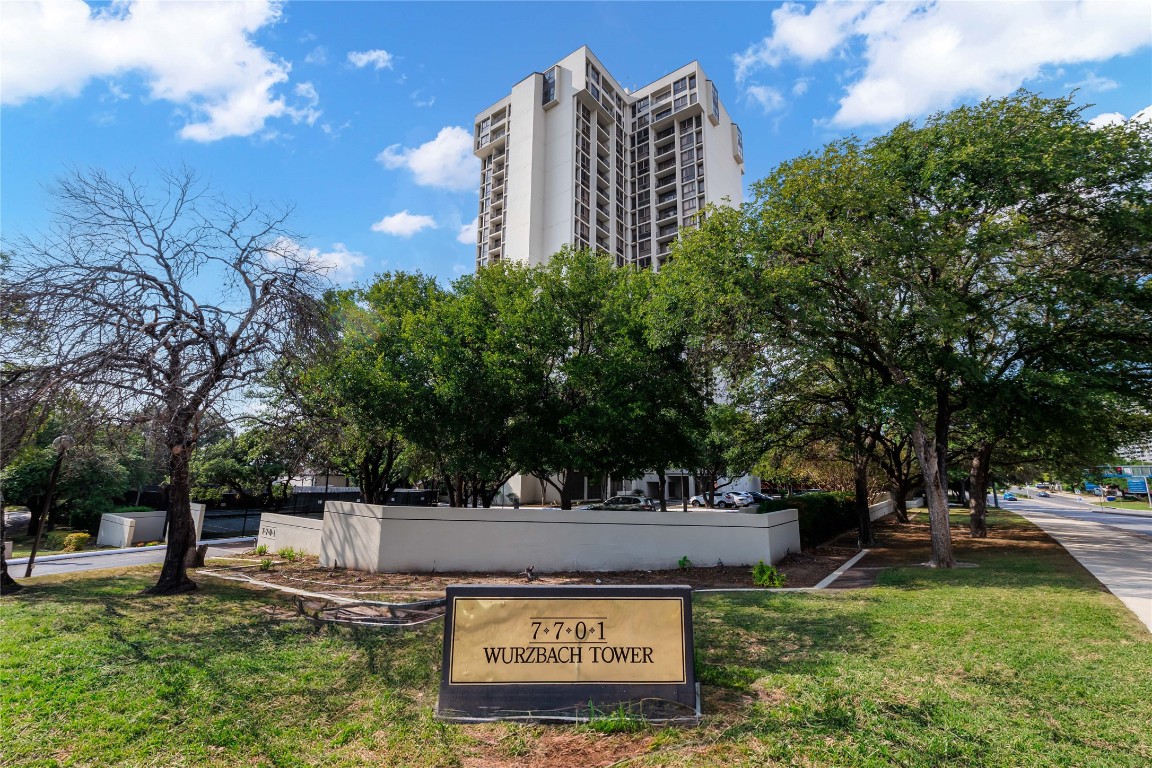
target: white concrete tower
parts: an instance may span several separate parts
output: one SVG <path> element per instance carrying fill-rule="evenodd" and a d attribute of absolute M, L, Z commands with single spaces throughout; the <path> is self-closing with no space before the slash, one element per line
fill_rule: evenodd
<path fill-rule="evenodd" d="M 539 74 L 535 73 L 513 86 L 511 93 L 476 116 L 474 152 L 481 161 L 481 174 L 476 267 L 506 258 L 535 266 L 567 244 L 593 248 L 613 256 L 618 266 L 660 267 L 680 229 L 696 226 L 700 210 L 709 203 L 739 204 L 742 200 L 743 150 L 740 128 L 728 117 L 715 87 L 695 61 L 634 92 L 628 93 L 585 46 Z"/>

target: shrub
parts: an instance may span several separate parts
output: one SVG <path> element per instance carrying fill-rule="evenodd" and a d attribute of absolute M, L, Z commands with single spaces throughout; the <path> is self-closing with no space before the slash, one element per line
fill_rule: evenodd
<path fill-rule="evenodd" d="M 117 506 L 112 509 L 112 514 L 122 514 L 153 511 L 153 507 L 142 505 L 140 506 Z"/>
<path fill-rule="evenodd" d="M 101 516 L 111 511 L 111 505 L 106 503 L 102 504 L 97 503 L 76 508 L 69 511 L 68 524 L 73 529 L 86 531 L 92 534 L 98 532 Z"/>
<path fill-rule="evenodd" d="M 63 539 L 61 551 L 66 552 L 74 552 L 81 551 L 87 547 L 91 538 L 90 534 L 82 532 L 76 532 L 65 535 Z"/>
<path fill-rule="evenodd" d="M 257 546 L 255 550 L 255 554 L 262 556 L 267 554 L 269 550 L 267 545 L 262 544 Z"/>
<path fill-rule="evenodd" d="M 263 571 L 269 571 L 272 567 L 274 561 L 270 558 L 263 558 L 260 562 L 260 569 Z"/>
<path fill-rule="evenodd" d="M 216 486 L 194 486 L 191 490 L 190 497 L 193 502 L 208 504 L 219 504 L 223 499 L 223 493 L 222 489 Z"/>
<path fill-rule="evenodd" d="M 61 550 L 64 546 L 64 541 L 68 531 L 56 530 L 45 533 L 43 539 L 42 549 L 56 551 Z"/>
<path fill-rule="evenodd" d="M 758 511 L 762 513 L 794 508 L 798 510 L 799 529 L 802 547 L 809 548 L 819 545 L 855 527 L 857 522 L 854 506 L 854 495 L 847 493 L 813 493 L 762 502 Z"/>
<path fill-rule="evenodd" d="M 775 566 L 766 564 L 762 559 L 752 569 L 753 582 L 756 586 L 767 587 L 783 587 L 787 578 L 777 570 Z"/>
<path fill-rule="evenodd" d="M 678 565 L 681 570 L 687 570 L 692 567 L 692 563 L 690 559 L 686 555 L 679 558 Z"/>
<path fill-rule="evenodd" d="M 290 563 L 298 559 L 301 553 L 297 553 L 292 547 L 287 547 L 278 551 L 279 556 Z"/>

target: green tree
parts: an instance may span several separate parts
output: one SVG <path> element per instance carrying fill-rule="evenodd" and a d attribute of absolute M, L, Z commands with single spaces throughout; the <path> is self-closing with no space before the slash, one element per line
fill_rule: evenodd
<path fill-rule="evenodd" d="M 579 473 L 591 477 L 635 477 L 648 468 L 661 473 L 689 455 L 683 439 L 701 416 L 700 406 L 687 384 L 685 363 L 676 341 L 654 335 L 644 309 L 652 294 L 651 276 L 615 268 L 610 260 L 591 251 L 564 249 L 534 271 L 536 284 L 528 319 L 535 333 L 534 353 L 538 362 L 536 390 L 528 416 L 533 426 L 520 445 L 518 464 L 557 492 L 563 508 L 569 508 L 577 489 L 571 480 Z"/>
<path fill-rule="evenodd" d="M 404 457 L 409 444 L 404 435 L 422 420 L 423 410 L 430 402 L 420 363 L 406 328 L 414 314 L 425 312 L 440 291 L 434 279 L 418 274 L 397 272 L 380 274 L 367 288 L 336 293 L 329 297 L 330 313 L 338 319 L 337 338 L 328 348 L 319 349 L 300 374 L 298 386 L 304 405 L 304 417 L 327 423 L 326 438 L 317 449 L 322 464 L 339 469 L 356 478 L 366 503 L 383 504 L 408 477 L 409 467 Z"/>
<path fill-rule="evenodd" d="M 953 566 L 947 503 L 947 454 L 954 417 L 969 406 L 968 384 L 995 380 L 1041 360 L 1046 368 L 1096 372 L 1112 387 L 1131 390 L 1146 386 L 1150 336 L 1149 232 L 1152 156 L 1149 127 L 1132 125 L 1093 130 L 1067 99 L 1045 99 L 1020 93 L 931 117 L 921 127 L 905 124 L 863 146 L 854 138 L 829 145 L 820 153 L 790 160 L 754 187 L 754 200 L 739 213 L 711 217 L 685 248 L 720 290 L 732 292 L 709 320 L 714 326 L 737 321 L 729 346 L 738 349 L 764 333 L 786 352 L 812 353 L 827 346 L 874 374 L 895 419 L 909 432 L 924 479 L 932 530 L 932 565 Z M 1106 359 L 1095 351 L 1109 337 L 1124 342 L 1124 356 Z"/>
<path fill-rule="evenodd" d="M 502 261 L 456 280 L 450 292 L 438 296 L 425 312 L 413 315 L 407 326 L 428 390 L 426 404 L 419 410 L 423 418 L 416 421 L 409 437 L 432 461 L 434 474 L 446 484 L 452 505 L 465 505 L 470 497 L 473 504 L 488 507 L 510 477 L 520 471 L 521 442 L 533 438 L 528 414 L 540 384 L 537 330 L 529 318 L 535 283 L 531 269 Z"/>

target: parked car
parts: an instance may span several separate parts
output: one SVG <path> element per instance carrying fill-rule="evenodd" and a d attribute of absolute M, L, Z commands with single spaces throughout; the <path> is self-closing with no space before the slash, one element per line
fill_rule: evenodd
<path fill-rule="evenodd" d="M 753 503 L 758 504 L 762 503 L 771 499 L 771 497 L 765 494 L 758 492 L 749 492 L 749 495 L 753 498 Z"/>
<path fill-rule="evenodd" d="M 1017 501 L 1017 497 L 1014 493 L 1010 492 L 1005 492 L 1001 497 L 1003 501 Z"/>
<path fill-rule="evenodd" d="M 715 508 L 736 508 L 756 503 L 751 494 L 743 492 L 720 492 L 718 491 L 713 494 L 713 502 L 712 506 Z M 703 494 L 692 496 L 688 503 L 694 507 L 704 507 L 708 506 L 707 497 Z"/>
<path fill-rule="evenodd" d="M 754 503 L 750 494 L 744 492 L 730 491 L 715 495 L 714 506 L 718 508 L 739 508 L 744 506 L 748 506 Z"/>
<path fill-rule="evenodd" d="M 1043 498 L 1049 498 L 1051 494 L 1046 491 L 1038 491 L 1037 496 Z"/>
<path fill-rule="evenodd" d="M 587 509 L 615 509 L 636 507 L 647 510 L 654 510 L 659 503 L 646 496 L 626 495 L 612 496 L 599 504 L 594 504 L 588 505 Z"/>

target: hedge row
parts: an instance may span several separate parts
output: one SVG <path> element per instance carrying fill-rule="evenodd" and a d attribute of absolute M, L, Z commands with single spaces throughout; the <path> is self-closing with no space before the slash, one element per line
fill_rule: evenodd
<path fill-rule="evenodd" d="M 774 499 L 761 503 L 759 510 L 762 513 L 797 508 L 801 546 L 806 549 L 822 544 L 857 526 L 853 494 L 840 492 L 821 492 Z"/>

